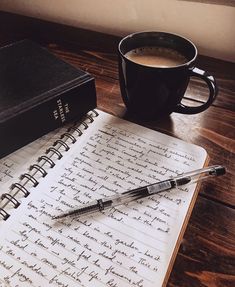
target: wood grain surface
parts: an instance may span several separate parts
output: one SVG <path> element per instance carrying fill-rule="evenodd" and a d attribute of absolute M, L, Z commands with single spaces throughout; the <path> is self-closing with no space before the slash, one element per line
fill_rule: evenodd
<path fill-rule="evenodd" d="M 116 51 L 119 38 L 114 36 L 79 29 L 7 13 L 0 11 L 0 46 L 24 38 L 30 38 L 46 47 L 56 55 L 70 63 L 94 75 L 96 82 L 98 107 L 104 111 L 187 141 L 204 147 L 208 152 L 210 159 L 210 164 L 224 164 L 227 170 L 226 175 L 218 179 L 212 179 L 202 183 L 199 195 L 187 228 L 167 286 L 172 287 L 210 287 L 235 286 L 235 154 L 235 64 L 202 56 L 198 58 L 197 66 L 212 73 L 217 80 L 219 87 L 219 96 L 209 109 L 202 113 L 195 115 L 183 115 L 174 113 L 163 119 L 151 122 L 144 122 L 136 120 L 128 114 L 122 101 L 119 89 Z M 196 78 L 191 81 L 184 100 L 187 105 L 198 105 L 207 97 L 207 86 Z"/>

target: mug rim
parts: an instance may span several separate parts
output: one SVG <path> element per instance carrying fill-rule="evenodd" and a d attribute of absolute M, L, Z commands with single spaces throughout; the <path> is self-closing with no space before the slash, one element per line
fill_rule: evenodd
<path fill-rule="evenodd" d="M 198 55 L 198 51 L 196 46 L 192 41 L 185 37 L 181 35 L 174 33 L 162 31 L 148 30 L 145 31 L 135 32 L 127 35 L 120 40 L 118 46 L 118 51 L 120 55 L 128 61 L 132 63 L 146 68 L 155 69 L 172 69 L 186 67 L 190 67 L 191 65 L 196 59 Z M 121 50 L 121 46 L 123 43 L 125 41 L 137 35 L 144 34 L 154 34 L 154 33 L 158 34 L 162 34 L 170 36 L 174 36 L 182 39 L 189 43 L 194 49 L 195 53 L 193 58 L 182 64 L 175 66 L 162 67 L 152 66 L 141 64 L 129 59 L 125 55 Z"/>

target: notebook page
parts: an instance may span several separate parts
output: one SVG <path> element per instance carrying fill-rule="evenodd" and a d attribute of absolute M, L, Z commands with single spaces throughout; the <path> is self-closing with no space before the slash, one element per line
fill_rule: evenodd
<path fill-rule="evenodd" d="M 4 184 L 6 188 L 12 184 L 11 183 L 15 182 L 20 175 L 27 170 L 27 169 L 31 164 L 36 162 L 37 158 L 45 151 L 46 147 L 52 145 L 55 140 L 62 131 L 59 129 L 53 131 L 46 135 L 25 146 L 5 157 L 0 160 L 0 184 L 1 186 L 0 195 L 7 191 L 2 188 Z"/>
<path fill-rule="evenodd" d="M 149 287 L 162 285 L 175 245 L 191 200 L 195 185 L 182 189 L 177 189 L 130 203 L 124 206 L 118 206 L 104 212 L 74 219 L 52 220 L 53 216 L 71 208 L 87 203 L 92 200 L 111 195 L 161 180 L 178 173 L 202 167 L 206 158 L 206 152 L 201 148 L 124 121 L 101 112 L 100 115 L 55 168 L 23 202 L 19 208 L 15 210 L 6 222 L 0 232 L 0 279 L 12 286 L 102 286 L 123 287 L 128 286 Z"/>

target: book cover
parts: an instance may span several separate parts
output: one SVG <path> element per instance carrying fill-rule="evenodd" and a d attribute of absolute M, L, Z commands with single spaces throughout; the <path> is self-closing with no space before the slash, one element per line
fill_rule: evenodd
<path fill-rule="evenodd" d="M 74 67 L 58 58 L 44 48 L 29 40 L 23 40 L 1 48 L 0 49 L 0 133 L 1 137 L 0 144 L 0 158 L 10 153 L 49 132 L 61 126 L 69 121 L 81 118 L 86 113 L 90 110 L 96 107 L 96 94 L 94 78 L 89 74 L 79 69 Z"/>

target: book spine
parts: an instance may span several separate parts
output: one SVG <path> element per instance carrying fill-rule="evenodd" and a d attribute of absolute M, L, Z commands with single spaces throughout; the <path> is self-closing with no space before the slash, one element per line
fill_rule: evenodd
<path fill-rule="evenodd" d="M 0 158 L 31 142 L 49 132 L 59 127 L 72 120 L 79 119 L 90 110 L 94 109 L 96 106 L 96 94 L 94 78 L 90 78 L 84 82 L 65 90 L 57 92 L 54 96 L 27 110 L 15 116 L 14 115 L 9 119 L 1 124 L 0 125 L 0 132 L 1 136 L 0 145 Z"/>
<path fill-rule="evenodd" d="M 10 216 L 9 211 L 12 207 L 17 208 L 21 203 L 20 199 L 23 197 L 27 197 L 30 193 L 28 186 L 32 187 L 36 187 L 39 183 L 40 178 L 47 176 L 49 169 L 54 168 L 57 160 L 60 160 L 69 149 L 72 145 L 76 143 L 78 139 L 94 120 L 99 114 L 96 110 L 92 110 L 85 115 L 78 123 L 73 124 L 56 140 L 52 146 L 48 147 L 44 154 L 43 154 L 38 158 L 37 162 L 28 167 L 28 171 L 20 176 L 20 181 L 12 184 L 9 191 L 2 194 L 0 204 L 0 216 L 3 220 L 7 220 Z"/>

